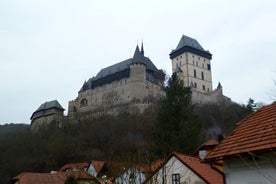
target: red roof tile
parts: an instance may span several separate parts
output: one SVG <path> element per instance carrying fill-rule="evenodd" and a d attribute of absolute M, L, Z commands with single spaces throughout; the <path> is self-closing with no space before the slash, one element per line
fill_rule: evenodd
<path fill-rule="evenodd" d="M 93 165 L 97 173 L 99 173 L 103 167 L 105 163 L 106 162 L 102 161 L 91 160 L 91 162 Z"/>
<path fill-rule="evenodd" d="M 270 149 L 276 149 L 276 101 L 273 104 L 263 107 L 255 112 L 254 112 L 236 124 L 234 131 L 228 136 L 215 148 L 213 152 L 209 154 L 207 158 L 211 159 L 232 156 L 234 155 L 248 152 L 263 151 Z"/>
<path fill-rule="evenodd" d="M 175 152 L 173 152 L 170 158 L 173 156 L 177 157 L 182 163 L 188 167 L 202 179 L 207 183 L 218 184 L 223 184 L 224 182 L 223 175 L 219 172 L 212 168 L 210 164 L 203 162 L 202 161 L 202 160 L 196 157 L 190 156 L 189 156 Z"/>
<path fill-rule="evenodd" d="M 72 169 L 85 170 L 83 169 L 88 168 L 89 164 L 90 163 L 84 162 L 82 163 L 75 163 L 67 164 L 61 167 L 60 170 L 61 171 L 66 171 L 66 169 L 69 169 L 74 170 Z"/>
<path fill-rule="evenodd" d="M 91 176 L 87 173 L 83 171 L 80 171 L 76 172 L 66 172 L 48 173 L 38 173 L 24 172 L 13 178 L 13 180 L 18 181 L 19 181 L 20 184 L 49 184 L 47 183 L 56 184 L 64 184 L 65 181 L 67 177 L 72 175 L 78 179 L 79 180 L 96 180 L 95 177 Z"/>

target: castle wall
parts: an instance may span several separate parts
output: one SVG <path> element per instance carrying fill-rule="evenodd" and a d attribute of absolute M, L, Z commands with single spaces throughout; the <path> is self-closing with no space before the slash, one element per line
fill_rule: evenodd
<path fill-rule="evenodd" d="M 130 78 L 123 78 L 117 81 L 107 84 L 91 89 L 79 92 L 78 97 L 74 100 L 69 102 L 68 113 L 68 118 L 73 118 L 73 111 L 79 113 L 94 112 L 101 111 L 105 111 L 121 104 L 131 104 L 136 103 L 136 107 L 140 103 L 139 111 L 143 111 L 148 104 L 144 103 L 152 98 L 159 98 L 164 95 L 164 91 L 162 90 L 162 86 L 153 83 L 146 80 L 146 66 L 139 64 L 135 64 L 130 67 Z"/>
<path fill-rule="evenodd" d="M 53 109 L 48 109 L 54 114 L 45 115 L 38 117 L 32 121 L 31 128 L 31 130 L 36 131 L 42 127 L 44 127 L 50 124 L 51 122 L 56 121 L 61 121 L 63 117 L 63 112 Z"/>
<path fill-rule="evenodd" d="M 214 104 L 220 104 L 226 102 L 231 102 L 231 99 L 223 95 L 222 88 L 218 88 L 214 90 L 213 91 L 208 93 L 204 93 L 197 91 L 193 89 L 192 92 L 192 102 L 195 104 Z"/>

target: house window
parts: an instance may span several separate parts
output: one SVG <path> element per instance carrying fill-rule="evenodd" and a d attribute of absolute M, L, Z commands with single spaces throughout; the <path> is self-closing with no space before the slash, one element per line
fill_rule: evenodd
<path fill-rule="evenodd" d="M 166 184 L 166 168 L 165 166 L 162 170 L 162 184 Z"/>
<path fill-rule="evenodd" d="M 210 70 L 211 70 L 211 65 L 209 64 L 207 64 L 207 69 Z"/>
<path fill-rule="evenodd" d="M 180 184 L 180 174 L 172 174 L 172 184 Z"/>
<path fill-rule="evenodd" d="M 205 85 L 202 86 L 202 87 L 205 92 Z"/>
<path fill-rule="evenodd" d="M 204 80 L 204 74 L 205 73 L 201 72 L 201 79 Z"/>
<path fill-rule="evenodd" d="M 196 70 L 194 68 L 194 76 L 196 79 Z"/>

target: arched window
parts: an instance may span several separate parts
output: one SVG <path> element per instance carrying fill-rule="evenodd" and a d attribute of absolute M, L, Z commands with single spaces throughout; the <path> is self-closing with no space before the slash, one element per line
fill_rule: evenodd
<path fill-rule="evenodd" d="M 80 105 L 81 106 L 87 106 L 88 102 L 86 98 L 85 98 L 81 100 Z"/>

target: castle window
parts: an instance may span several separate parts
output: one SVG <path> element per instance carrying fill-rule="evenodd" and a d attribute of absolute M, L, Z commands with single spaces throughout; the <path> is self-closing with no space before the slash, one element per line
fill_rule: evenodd
<path fill-rule="evenodd" d="M 194 68 L 194 76 L 196 79 L 196 70 Z"/>
<path fill-rule="evenodd" d="M 194 64 L 194 59 L 193 61 L 193 66 Z"/>
<path fill-rule="evenodd" d="M 182 56 L 179 57 L 182 58 Z"/>
<path fill-rule="evenodd" d="M 197 83 L 195 81 L 194 86 L 196 89 L 197 87 Z"/>
<path fill-rule="evenodd" d="M 205 85 L 202 86 L 202 87 L 205 92 Z"/>
<path fill-rule="evenodd" d="M 202 68 L 204 68 L 204 63 L 202 63 Z"/>
<path fill-rule="evenodd" d="M 81 106 L 87 106 L 88 102 L 86 98 L 85 98 L 81 100 L 80 105 Z"/>
<path fill-rule="evenodd" d="M 198 62 L 196 60 L 196 66 L 198 66 Z"/>
<path fill-rule="evenodd" d="M 204 80 L 204 74 L 205 73 L 201 72 L 201 79 Z"/>
<path fill-rule="evenodd" d="M 211 65 L 209 64 L 207 64 L 207 69 L 210 70 L 211 70 Z"/>

